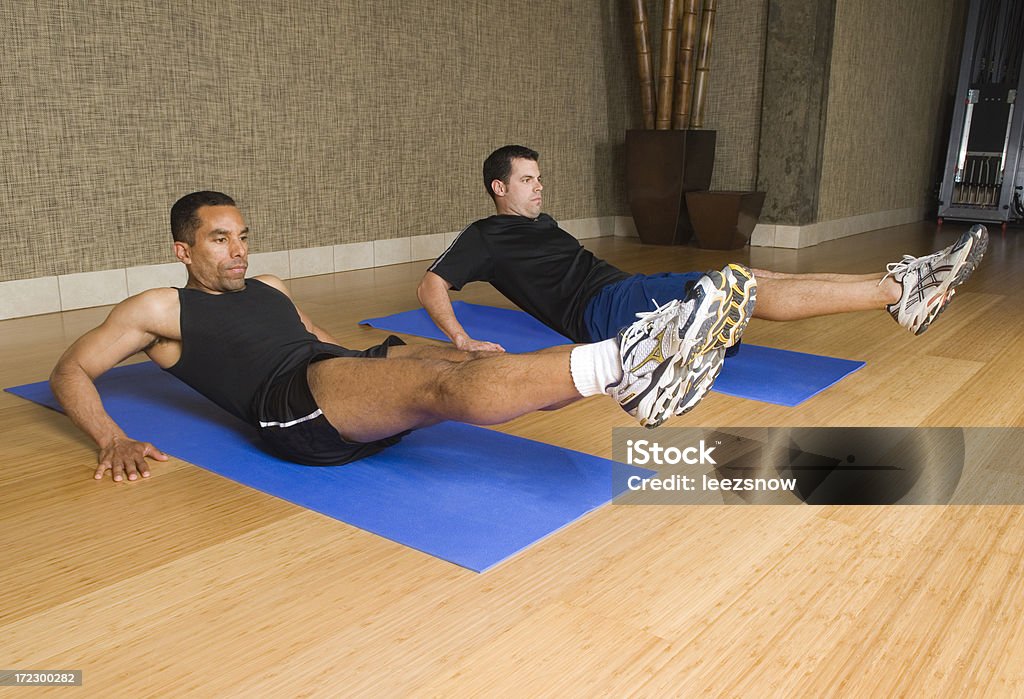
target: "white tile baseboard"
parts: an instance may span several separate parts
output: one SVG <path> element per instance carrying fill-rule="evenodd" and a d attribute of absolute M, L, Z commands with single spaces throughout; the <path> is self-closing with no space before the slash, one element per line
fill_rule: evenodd
<path fill-rule="evenodd" d="M 59 281 L 56 275 L 30 279 L 7 281 L 0 284 L 0 320 L 57 312 L 61 310 Z"/>
<path fill-rule="evenodd" d="M 123 299 L 151 288 L 183 285 L 187 277 L 181 263 L 174 262 L 110 270 L 0 282 L 0 320 L 117 303 Z M 249 275 L 270 274 L 286 279 L 435 259 L 460 235 L 458 231 L 355 243 L 253 254 L 249 256 Z M 610 216 L 560 221 L 560 225 L 579 239 L 636 234 L 630 218 Z"/>
<path fill-rule="evenodd" d="M 185 274 L 178 262 L 120 269 L 0 282 L 0 320 L 116 303 L 128 296 L 150 288 L 184 284 Z M 456 231 L 348 244 L 254 254 L 250 255 L 249 275 L 272 274 L 285 279 L 435 259 L 460 234 Z M 874 213 L 799 226 L 775 224 L 757 224 L 751 239 L 751 246 L 797 249 L 872 230 L 923 220 L 926 212 L 922 206 Z M 636 238 L 638 233 L 630 216 L 607 216 L 560 221 L 560 225 L 578 239 L 598 238 L 608 236 Z"/>
<path fill-rule="evenodd" d="M 798 249 L 813 246 L 825 242 L 883 228 L 901 225 L 923 220 L 926 216 L 927 211 L 926 207 L 911 207 L 907 208 L 884 211 L 802 225 L 758 224 L 755 228 L 751 237 L 751 246 Z"/>

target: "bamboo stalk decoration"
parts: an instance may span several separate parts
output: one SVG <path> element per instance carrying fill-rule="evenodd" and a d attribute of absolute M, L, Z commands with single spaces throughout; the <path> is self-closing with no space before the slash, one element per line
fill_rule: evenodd
<path fill-rule="evenodd" d="M 697 36 L 698 20 L 698 0 L 683 0 L 680 13 L 679 33 L 680 37 L 677 62 L 673 118 L 673 129 L 685 129 L 689 127 L 693 85 L 692 81 L 694 70 L 694 50 Z"/>
<path fill-rule="evenodd" d="M 679 15 L 679 5 L 678 0 L 664 0 L 662 36 L 657 93 L 657 115 L 655 127 L 660 130 L 666 130 L 672 127 L 673 91 L 675 80 L 676 59 L 678 47 L 677 30 Z"/>
<path fill-rule="evenodd" d="M 632 5 L 637 63 L 644 129 L 653 129 L 655 125 L 655 92 L 653 78 L 653 61 L 651 51 L 648 18 L 644 0 L 633 0 Z"/>
<path fill-rule="evenodd" d="M 704 0 L 700 36 L 698 50 L 698 57 L 695 77 L 693 99 L 693 107 L 691 119 L 691 128 L 701 128 L 703 124 L 708 74 L 710 67 L 710 55 L 717 0 Z"/>

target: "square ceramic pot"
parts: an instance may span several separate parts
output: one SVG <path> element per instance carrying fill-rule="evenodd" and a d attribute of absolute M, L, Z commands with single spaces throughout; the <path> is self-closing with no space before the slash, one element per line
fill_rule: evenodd
<path fill-rule="evenodd" d="M 626 132 L 626 165 L 627 191 L 630 208 L 640 238 L 643 243 L 666 245 L 688 243 L 693 233 L 693 228 L 687 213 L 685 194 L 690 191 L 705 190 L 710 186 L 715 154 L 716 132 L 708 130 L 631 130 Z"/>
<path fill-rule="evenodd" d="M 743 247 L 748 244 L 764 203 L 766 192 L 732 191 L 686 192 L 687 209 L 699 247 L 709 249 L 734 249 Z"/>

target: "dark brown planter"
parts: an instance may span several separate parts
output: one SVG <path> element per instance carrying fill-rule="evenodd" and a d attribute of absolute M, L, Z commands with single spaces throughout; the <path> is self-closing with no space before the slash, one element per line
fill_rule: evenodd
<path fill-rule="evenodd" d="M 699 247 L 710 249 L 735 249 L 747 245 L 758 220 L 765 198 L 765 192 L 719 191 L 705 191 L 703 192 L 687 192 L 686 198 L 689 215 L 692 222 Z"/>
<path fill-rule="evenodd" d="M 687 215 L 686 192 L 709 189 L 714 163 L 716 130 L 628 130 L 626 134 L 626 171 L 628 200 L 641 242 L 652 244 L 667 245 L 688 243 L 693 233 L 693 228 Z"/>

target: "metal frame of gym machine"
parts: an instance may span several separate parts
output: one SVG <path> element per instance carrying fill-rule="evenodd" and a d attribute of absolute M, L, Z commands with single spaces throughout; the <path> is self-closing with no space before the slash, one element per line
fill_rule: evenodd
<path fill-rule="evenodd" d="M 1024 161 L 1021 150 L 1024 144 L 1024 104 L 1016 104 L 1018 95 L 1022 95 L 1024 75 L 1024 3 L 1019 0 L 971 0 L 969 8 L 952 124 L 943 178 L 939 193 L 939 224 L 944 218 L 975 221 L 1001 221 L 1004 229 L 1009 221 L 1024 219 Z"/>

